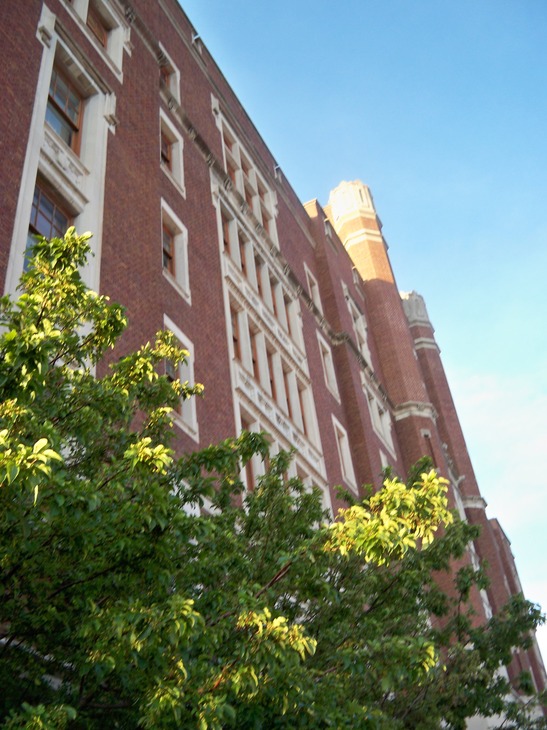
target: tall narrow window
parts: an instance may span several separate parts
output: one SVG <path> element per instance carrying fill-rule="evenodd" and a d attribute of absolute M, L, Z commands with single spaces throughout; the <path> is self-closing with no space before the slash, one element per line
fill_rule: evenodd
<path fill-rule="evenodd" d="M 232 306 L 230 311 L 231 315 L 232 339 L 233 351 L 233 355 L 234 359 L 240 362 L 241 360 L 241 341 L 240 337 L 239 316 L 237 311 Z"/>
<path fill-rule="evenodd" d="M 175 185 L 180 193 L 185 197 L 183 152 L 183 140 L 181 134 L 165 112 L 161 108 L 160 113 L 160 162 L 162 169 L 168 176 Z"/>
<path fill-rule="evenodd" d="M 108 42 L 108 36 L 110 29 L 107 25 L 105 20 L 101 15 L 93 2 L 90 1 L 87 18 L 87 25 L 100 44 L 106 49 Z"/>
<path fill-rule="evenodd" d="M 248 240 L 246 238 L 239 230 L 238 233 L 238 242 L 240 261 L 240 269 L 244 277 L 247 277 L 247 262 L 246 257 Z"/>
<path fill-rule="evenodd" d="M 337 383 L 336 373 L 333 360 L 332 351 L 329 345 L 318 333 L 317 335 L 326 385 L 333 395 L 339 400 L 339 393 Z"/>
<path fill-rule="evenodd" d="M 161 224 L 162 267 L 164 275 L 169 282 L 187 302 L 191 304 L 190 281 L 188 259 L 188 234 L 186 228 L 167 203 L 162 200 Z"/>
<path fill-rule="evenodd" d="M 82 97 L 74 85 L 58 68 L 54 67 L 51 78 L 46 115 L 46 121 L 61 139 L 77 153 L 79 150 L 80 128 L 82 109 Z"/>
<path fill-rule="evenodd" d="M 159 79 L 160 89 L 164 90 L 176 100 L 180 104 L 180 72 L 170 57 L 160 41 L 159 46 L 159 52 L 157 57 L 159 66 Z"/>
<path fill-rule="evenodd" d="M 162 228 L 163 263 L 163 267 L 174 276 L 176 271 L 175 262 L 175 245 L 173 232 L 164 224 Z"/>
<path fill-rule="evenodd" d="M 253 491 L 256 485 L 256 479 L 254 466 L 252 458 L 248 460 L 246 464 L 244 470 L 245 479 L 246 485 L 248 491 Z M 253 431 L 251 423 L 242 417 L 241 422 L 241 426 L 242 430 L 249 432 Z"/>
<path fill-rule="evenodd" d="M 188 356 L 186 360 L 175 367 L 171 362 L 166 361 L 165 366 L 165 372 L 167 379 L 171 382 L 178 380 L 183 384 L 187 383 L 190 387 L 195 384 L 194 377 L 194 350 L 193 345 L 167 315 L 164 315 L 164 326 L 175 335 L 179 346 L 188 352 Z M 198 428 L 196 404 L 196 397 L 180 398 L 175 407 L 175 416 L 173 419 L 174 423 L 184 430 L 197 441 L 198 439 Z"/>
<path fill-rule="evenodd" d="M 165 363 L 165 374 L 169 383 L 173 383 L 179 379 L 179 373 L 176 367 L 172 362 L 167 360 Z M 175 405 L 174 410 L 180 415 L 182 411 L 182 403 L 180 398 Z"/>
<path fill-rule="evenodd" d="M 343 480 L 356 492 L 357 486 L 351 456 L 347 432 L 334 416 L 332 416 L 333 424 L 338 451 Z"/>
<path fill-rule="evenodd" d="M 274 353 L 268 349 L 267 352 L 267 359 L 270 388 L 271 395 L 273 400 L 277 402 L 277 392 L 275 374 L 275 370 Z"/>
<path fill-rule="evenodd" d="M 259 334 L 257 330 L 250 329 L 250 334 L 251 346 L 252 368 L 252 373 L 256 381 L 260 382 L 259 350 L 259 341 L 258 343 Z"/>
<path fill-rule="evenodd" d="M 161 164 L 165 166 L 168 170 L 172 171 L 172 142 L 168 137 L 164 129 L 161 130 L 160 151 L 160 158 Z"/>
<path fill-rule="evenodd" d="M 37 183 L 35 187 L 28 233 L 24 267 L 26 271 L 28 264 L 28 251 L 30 247 L 34 242 L 34 237 L 37 233 L 47 238 L 58 237 L 62 237 L 71 223 L 70 217 L 67 211 L 60 205 Z"/>
<path fill-rule="evenodd" d="M 321 313 L 323 313 L 322 304 L 319 289 L 318 283 L 316 279 L 308 268 L 305 263 L 305 271 L 308 287 L 309 294 L 311 299 L 313 303 Z"/>
<path fill-rule="evenodd" d="M 286 403 L 287 414 L 290 420 L 294 420 L 294 415 L 292 403 L 291 383 L 291 379 L 289 371 L 283 370 L 283 377 L 285 389 Z"/>

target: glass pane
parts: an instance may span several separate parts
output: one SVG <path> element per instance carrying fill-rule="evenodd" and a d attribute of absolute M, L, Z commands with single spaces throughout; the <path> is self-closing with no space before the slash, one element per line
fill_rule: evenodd
<path fill-rule="evenodd" d="M 73 141 L 74 133 L 72 129 L 66 120 L 58 111 L 48 104 L 46 115 L 46 120 L 58 136 L 69 146 L 71 146 Z"/>
<path fill-rule="evenodd" d="M 73 92 L 71 92 L 68 100 L 67 113 L 72 120 L 75 124 L 78 122 L 79 116 L 80 100 L 78 96 Z"/>
<path fill-rule="evenodd" d="M 39 212 L 36 219 L 36 227 L 39 233 L 45 237 L 50 237 L 51 233 L 51 224 L 50 219 L 46 218 L 41 212 Z"/>
<path fill-rule="evenodd" d="M 57 76 L 55 92 L 54 97 L 61 107 L 64 108 L 66 104 L 69 91 L 68 86 L 61 76 Z"/>
<path fill-rule="evenodd" d="M 54 210 L 54 205 L 51 200 L 49 200 L 43 193 L 40 202 L 40 213 L 44 214 L 50 220 L 52 219 Z"/>

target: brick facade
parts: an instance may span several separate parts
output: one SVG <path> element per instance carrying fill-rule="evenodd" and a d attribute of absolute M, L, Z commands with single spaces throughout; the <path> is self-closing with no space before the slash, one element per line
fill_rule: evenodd
<path fill-rule="evenodd" d="M 5 96 L 0 112 L 0 219 L 0 277 L 6 291 L 13 291 L 21 270 L 35 182 L 68 213 L 78 229 L 94 231 L 95 260 L 86 274 L 91 284 L 125 306 L 130 323 L 116 354 L 136 348 L 168 324 L 193 351 L 194 380 L 205 383 L 205 395 L 196 402 L 195 413 L 175 424 L 177 448 L 195 449 L 237 433 L 243 426 L 269 431 L 274 448 L 299 447 L 293 472 L 323 488 L 325 505 L 335 510 L 340 503 L 329 485 L 342 484 L 359 495 L 360 484 L 380 485 L 382 469 L 389 464 L 401 475 L 421 456 L 428 454 L 451 484 L 451 503 L 470 521 L 484 527 L 475 552 L 490 563 L 493 581 L 489 596 L 474 595 L 478 621 L 520 589 L 508 543 L 497 522 L 488 521 L 423 300 L 416 294 L 400 296 L 370 192 L 362 183 L 341 183 L 324 208 L 315 200 L 303 206 L 176 0 L 56 0 L 25 2 L 0 2 L 1 80 Z M 51 73 L 54 67 L 75 87 L 82 100 L 80 148 L 72 151 L 45 122 Z M 531 670 L 538 688 L 546 684 L 543 666 L 536 645 L 514 661 Z M 102 18 L 107 39 L 104 47 L 85 22 L 91 2 Z M 173 271 L 162 257 L 162 229 L 173 236 Z M 160 161 L 160 139 L 165 131 L 170 159 Z"/>

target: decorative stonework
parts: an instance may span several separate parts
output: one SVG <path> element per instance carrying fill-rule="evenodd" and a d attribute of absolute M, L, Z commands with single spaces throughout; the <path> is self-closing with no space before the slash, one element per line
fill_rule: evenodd
<path fill-rule="evenodd" d="M 424 299 L 421 295 L 414 291 L 410 292 L 401 292 L 400 295 L 404 311 L 410 326 L 421 324 L 432 328 L 433 329 L 428 315 Z"/>
<path fill-rule="evenodd" d="M 398 406 L 394 410 L 394 417 L 396 421 L 399 421 L 409 417 L 417 417 L 428 418 L 435 422 L 437 414 L 432 404 L 424 402 L 413 401 L 404 403 Z"/>

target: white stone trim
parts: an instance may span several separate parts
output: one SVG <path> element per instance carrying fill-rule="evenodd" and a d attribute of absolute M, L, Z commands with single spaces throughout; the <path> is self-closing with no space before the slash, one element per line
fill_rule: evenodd
<path fill-rule="evenodd" d="M 163 261 L 161 262 L 163 275 L 187 303 L 191 305 L 191 297 L 190 282 L 188 260 L 188 233 L 187 229 L 167 202 L 162 197 L 161 202 L 161 222 L 158 251 L 160 256 L 162 256 L 162 243 L 163 227 L 164 223 L 174 233 L 174 251 L 175 273 L 174 275 L 163 267 Z"/>
<path fill-rule="evenodd" d="M 54 190 L 74 217 L 74 224 L 79 232 L 91 231 L 93 235 L 90 244 L 94 255 L 90 256 L 82 274 L 87 285 L 95 291 L 99 291 L 107 146 L 109 125 L 105 112 L 115 106 L 115 96 L 103 85 L 98 84 L 96 75 L 91 75 L 80 62 L 79 56 L 58 34 L 57 19 L 44 4 L 38 24 L 37 35 L 42 44 L 43 49 L 25 159 L 19 187 L 19 194 L 6 277 L 6 292 L 15 293 L 22 270 L 35 184 L 39 173 Z M 76 155 L 49 127 L 45 121 L 51 74 L 55 62 L 59 63 L 85 92 L 80 154 Z"/>
<path fill-rule="evenodd" d="M 341 471 L 344 482 L 356 493 L 358 492 L 357 484 L 352 460 L 347 431 L 333 414 L 331 414 L 332 421 L 339 458 Z"/>
<path fill-rule="evenodd" d="M 437 344 L 434 338 L 421 337 L 414 340 L 414 345 L 416 350 L 425 349 L 430 349 L 440 353 L 440 349 Z"/>
<path fill-rule="evenodd" d="M 189 355 L 188 360 L 179 366 L 179 378 L 183 383 L 187 381 L 191 387 L 195 384 L 194 373 L 195 352 L 193 343 L 168 316 L 164 313 L 164 327 L 174 335 L 182 348 L 188 351 Z M 194 441 L 199 442 L 199 430 L 197 418 L 196 397 L 192 397 L 181 402 L 182 411 L 180 414 L 175 411 L 171 412 L 170 416 L 174 424 L 190 436 Z"/>
<path fill-rule="evenodd" d="M 186 198 L 185 180 L 184 176 L 183 139 L 181 134 L 173 123 L 163 109 L 160 108 L 160 145 L 162 131 L 170 141 L 171 155 L 171 170 L 161 163 L 161 168 L 166 175 L 171 181 L 183 198 Z"/>
<path fill-rule="evenodd" d="M 417 417 L 428 418 L 436 422 L 437 414 L 432 404 L 424 402 L 410 401 L 395 407 L 394 412 L 394 417 L 396 421 L 399 421 L 409 417 Z"/>

